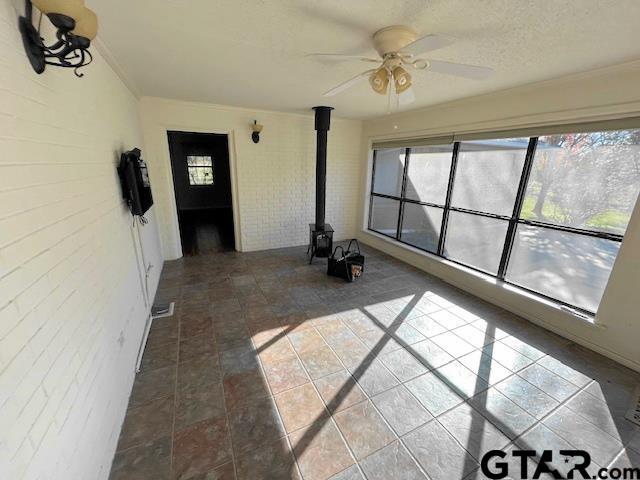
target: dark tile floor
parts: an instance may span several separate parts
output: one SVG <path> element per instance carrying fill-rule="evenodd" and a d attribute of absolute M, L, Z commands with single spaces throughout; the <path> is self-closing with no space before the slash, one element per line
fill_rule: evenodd
<path fill-rule="evenodd" d="M 307 265 L 304 247 L 252 253 L 228 253 L 191 257 L 165 264 L 158 296 L 176 301 L 176 316 L 154 321 L 139 375 L 136 379 L 110 479 L 341 479 L 419 479 L 446 480 L 483 478 L 478 465 L 487 450 L 523 448 L 556 450 L 554 466 L 563 473 L 571 468 L 557 450 L 575 448 L 588 450 L 593 460 L 592 471 L 599 466 L 640 466 L 640 429 L 623 418 L 640 375 L 492 305 L 486 303 L 390 257 L 367 248 L 366 273 L 357 283 L 349 284 L 326 275 L 323 260 Z M 519 460 L 509 456 L 511 478 L 520 478 Z"/>
<path fill-rule="evenodd" d="M 184 256 L 195 256 L 234 251 L 234 236 L 233 213 L 231 208 L 205 208 L 190 210 L 181 210 L 178 215 L 180 228 L 180 233 L 183 252 Z"/>

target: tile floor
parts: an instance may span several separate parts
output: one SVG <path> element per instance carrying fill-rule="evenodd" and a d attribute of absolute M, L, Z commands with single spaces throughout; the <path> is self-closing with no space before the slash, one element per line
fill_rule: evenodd
<path fill-rule="evenodd" d="M 408 265 L 367 247 L 366 275 L 354 285 L 326 276 L 322 259 L 308 267 L 303 247 L 264 252 L 212 254 L 165 263 L 158 297 L 176 300 L 177 315 L 153 323 L 141 370 L 136 379 L 111 472 L 111 479 L 350 479 L 480 479 L 479 461 L 491 449 L 586 449 L 597 466 L 640 466 L 640 429 L 623 418 L 634 389 L 640 382 L 639 374 L 452 287 Z M 519 478 L 519 463 L 509 456 L 510 478 Z M 565 473 L 570 467 L 556 451 L 555 467 Z"/>

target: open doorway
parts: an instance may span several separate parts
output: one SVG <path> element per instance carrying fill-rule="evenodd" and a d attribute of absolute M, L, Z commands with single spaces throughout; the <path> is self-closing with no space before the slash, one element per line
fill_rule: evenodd
<path fill-rule="evenodd" d="M 169 131 L 168 136 L 179 225 L 183 255 L 187 256 L 235 250 L 234 231 L 228 140 L 227 135 L 221 134 Z"/>

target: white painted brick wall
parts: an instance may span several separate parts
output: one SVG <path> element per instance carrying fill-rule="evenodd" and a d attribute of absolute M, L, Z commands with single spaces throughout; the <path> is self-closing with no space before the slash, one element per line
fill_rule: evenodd
<path fill-rule="evenodd" d="M 0 1 L 0 479 L 27 478 L 77 480 L 107 478 L 133 380 L 136 355 L 147 314 L 136 258 L 137 238 L 130 215 L 123 205 L 115 169 L 119 151 L 136 146 L 144 147 L 138 117 L 138 102 L 93 48 L 95 60 L 80 80 L 71 71 L 49 67 L 43 76 L 35 75 L 25 58 L 17 27 L 17 14 L 10 0 Z M 152 209 L 148 216 L 151 222 L 140 231 L 146 262 L 154 264 L 148 284 L 153 296 L 162 264 L 157 228 Z M 121 333 L 125 340 L 121 347 L 118 341 Z"/>
<path fill-rule="evenodd" d="M 315 160 L 316 141 L 313 112 L 305 115 L 246 109 L 144 97 L 141 101 L 141 113 L 152 183 L 154 184 L 163 249 L 166 260 L 181 256 L 175 212 L 175 200 L 166 132 L 172 130 L 224 133 L 230 133 L 230 150 L 235 154 L 242 251 L 249 251 L 305 244 L 308 240 L 308 224 L 315 219 Z M 328 142 L 326 219 L 334 227 L 337 239 L 354 237 L 358 229 L 360 157 L 362 121 L 340 119 L 338 110 L 332 119 Z M 257 145 L 251 141 L 251 125 L 255 119 L 265 126 Z"/>

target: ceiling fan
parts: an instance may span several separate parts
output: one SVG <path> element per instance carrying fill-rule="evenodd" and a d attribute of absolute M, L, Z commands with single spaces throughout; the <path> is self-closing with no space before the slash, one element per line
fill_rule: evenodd
<path fill-rule="evenodd" d="M 325 92 L 324 96 L 329 97 L 340 93 L 367 79 L 373 91 L 382 95 L 391 94 L 390 83 L 398 96 L 399 103 L 405 105 L 415 100 L 412 87 L 412 77 L 407 68 L 419 71 L 430 71 L 474 79 L 485 79 L 493 73 L 492 68 L 419 58 L 420 55 L 452 44 L 456 40 L 451 37 L 433 34 L 420 37 L 410 26 L 390 26 L 377 31 L 373 36 L 373 45 L 381 58 L 372 58 L 364 56 L 321 53 L 314 53 L 307 56 L 342 61 L 356 60 L 381 64 L 375 68 L 367 70 Z"/>

